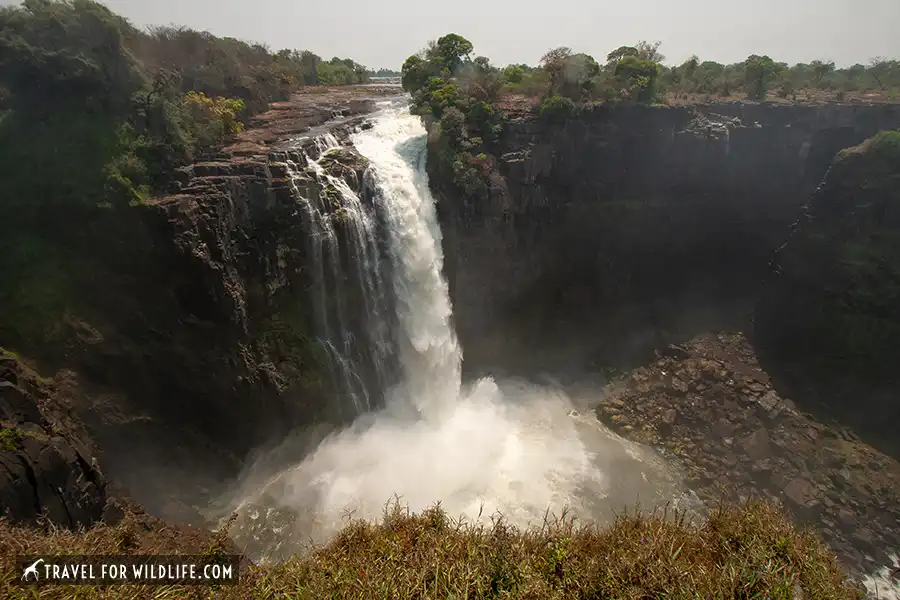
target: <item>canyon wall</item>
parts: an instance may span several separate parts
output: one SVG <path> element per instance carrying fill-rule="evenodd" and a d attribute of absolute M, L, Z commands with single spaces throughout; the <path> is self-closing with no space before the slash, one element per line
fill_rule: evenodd
<path fill-rule="evenodd" d="M 835 418 L 866 434 L 873 444 L 896 456 L 900 454 L 897 424 L 900 419 L 900 382 L 895 363 L 900 351 L 900 132 L 883 132 L 859 146 L 843 151 L 812 198 L 786 243 L 777 252 L 756 307 L 754 331 L 761 356 L 769 371 L 778 375 L 781 383 L 793 396 L 805 399 L 808 406 L 826 417 Z"/>
<path fill-rule="evenodd" d="M 736 103 L 688 107 L 594 107 L 556 124 L 530 113 L 510 113 L 498 150 L 488 199 L 476 200 L 459 194 L 453 183 L 432 177 L 443 230 L 446 261 L 456 321 L 469 372 L 504 369 L 531 375 L 539 368 L 558 373 L 628 366 L 662 344 L 720 327 L 747 327 L 756 293 L 774 251 L 782 244 L 838 150 L 858 143 L 880 130 L 900 127 L 900 106 L 827 105 L 814 107 Z"/>
<path fill-rule="evenodd" d="M 4 345 L 34 360 L 41 373 L 65 382 L 70 393 L 47 391 L 83 429 L 69 442 L 57 441 L 50 426 L 32 436 L 10 420 L 11 449 L 23 456 L 53 456 L 33 445 L 45 438 L 67 462 L 93 477 L 92 460 L 115 485 L 115 493 L 133 497 L 157 514 L 182 521 L 200 521 L 195 506 L 202 506 L 240 470 L 247 453 L 300 427 L 335 426 L 356 416 L 358 409 L 335 383 L 333 355 L 324 347 L 318 327 L 322 315 L 347 314 L 348 345 L 341 348 L 358 366 L 362 386 L 380 391 L 362 321 L 367 317 L 360 289 L 343 274 L 355 272 L 357 232 L 343 213 L 341 195 L 334 182 L 343 181 L 367 203 L 372 199 L 364 175 L 368 164 L 349 144 L 348 135 L 362 120 L 352 119 L 330 130 L 330 155 L 315 168 L 306 164 L 327 149 L 315 132 L 300 143 L 239 146 L 178 171 L 173 194 L 142 204 L 96 211 L 65 226 L 58 214 L 46 233 L 53 243 L 72 250 L 57 266 L 76 273 L 77 288 L 66 299 L 63 311 L 44 336 L 16 336 L 18 323 L 0 319 Z M 33 519 L 35 508 L 55 505 L 35 501 L 22 466 L 0 486 L 7 506 L 32 506 L 14 510 L 16 519 Z M 107 491 L 105 478 L 98 477 L 91 493 L 72 486 L 70 495 L 90 496 L 83 510 L 66 519 L 59 509 L 51 517 L 62 524 L 82 524 L 101 517 Z M 330 247 L 316 227 L 320 208 L 334 225 L 338 246 Z M 39 296 L 24 297 L 21 313 L 35 312 Z M 35 409 L 28 422 L 53 420 L 50 412 Z M 33 264 L 37 272 L 47 267 L 42 263 Z"/>

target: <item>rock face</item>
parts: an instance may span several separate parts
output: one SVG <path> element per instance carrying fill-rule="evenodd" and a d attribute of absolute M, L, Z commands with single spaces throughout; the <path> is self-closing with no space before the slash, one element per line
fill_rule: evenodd
<path fill-rule="evenodd" d="M 859 573 L 871 572 L 876 565 L 890 564 L 889 556 L 900 543 L 900 463 L 859 440 L 846 428 L 823 425 L 799 410 L 792 401 L 777 394 L 743 334 L 721 333 L 702 335 L 666 352 L 655 361 L 610 381 L 597 412 L 603 422 L 626 437 L 656 447 L 684 470 L 689 487 L 711 508 L 723 500 L 730 502 L 761 496 L 782 504 L 798 523 L 815 528 L 846 565 Z"/>
<path fill-rule="evenodd" d="M 642 358 L 649 348 L 719 326 L 743 325 L 774 250 L 783 243 L 807 199 L 840 149 L 860 142 L 881 129 L 900 126 L 900 106 L 772 106 L 735 103 L 696 107 L 601 107 L 557 125 L 530 114 L 511 115 L 496 153 L 498 160 L 489 199 L 480 201 L 460 196 L 447 182 L 432 178 L 439 205 L 447 269 L 458 330 L 469 367 L 508 367 L 524 373 L 534 368 L 589 368 Z"/>
<path fill-rule="evenodd" d="M 182 521 L 200 521 L 195 506 L 203 505 L 236 475 L 247 453 L 304 425 L 338 425 L 355 416 L 359 408 L 335 388 L 334 359 L 320 339 L 319 323 L 339 310 L 346 312 L 346 343 L 339 349 L 349 355 L 362 387 L 385 374 L 373 370 L 359 286 L 347 273 L 356 273 L 359 231 L 346 229 L 352 223 L 342 190 L 350 190 L 371 207 L 371 191 L 366 185 L 367 162 L 347 142 L 351 131 L 364 123 L 360 116 L 276 145 L 271 138 L 300 127 L 297 123 L 257 135 L 249 132 L 234 146 L 180 171 L 172 194 L 141 205 L 96 211 L 80 219 L 79 226 L 48 233 L 53 242 L 76 249 L 64 267 L 77 273 L 78 294 L 73 293 L 63 318 L 46 339 L 22 337 L 1 342 L 37 363 L 43 373 L 69 372 L 70 393 L 60 400 L 82 421 L 99 449 L 99 464 L 110 479 L 156 514 Z M 85 500 L 80 510 L 70 500 L 84 494 L 73 482 L 80 476 L 80 446 L 73 450 L 48 433 L 16 440 L 20 462 L 7 465 L 20 487 L 28 470 L 47 473 L 50 487 L 76 490 L 59 503 L 43 496 L 16 508 L 17 514 L 44 507 L 62 524 L 76 524 L 92 518 L 96 502 Z M 371 110 L 371 102 L 348 112 Z M 317 165 L 308 164 L 325 153 L 329 155 Z M 381 392 L 381 380 L 367 388 Z M 64 518 L 63 504 L 73 516 Z"/>
<path fill-rule="evenodd" d="M 62 360 L 100 392 L 85 394 L 78 409 L 104 453 L 104 466 L 115 480 L 155 513 L 187 520 L 196 519 L 189 506 L 202 503 L 202 496 L 172 501 L 171 491 L 180 487 L 212 495 L 235 474 L 247 452 L 300 426 L 327 423 L 338 424 L 356 416 L 357 407 L 341 398 L 333 383 L 328 354 L 318 340 L 317 310 L 333 311 L 335 286 L 339 286 L 346 313 L 365 316 L 357 289 L 340 278 L 325 283 L 317 279 L 329 252 L 339 254 L 335 275 L 345 273 L 354 256 L 344 243 L 352 239 L 335 223 L 336 247 L 325 246 L 307 202 L 320 202 L 337 217 L 343 203 L 324 173 L 339 177 L 362 196 L 366 162 L 350 146 L 332 151 L 320 172 L 306 167 L 307 155 L 317 158 L 320 151 L 311 140 L 302 147 L 254 157 L 220 157 L 182 170 L 180 191 L 134 213 L 129 222 L 133 232 L 131 247 L 119 258 L 121 270 L 110 274 L 101 297 L 81 319 L 92 333 L 71 344 Z M 350 350 L 364 380 L 375 376 L 368 369 L 368 339 L 349 322 L 355 344 Z M 348 127 L 333 132 L 346 140 Z"/>
<path fill-rule="evenodd" d="M 102 518 L 107 499 L 107 482 L 96 466 L 96 453 L 83 429 L 60 405 L 60 397 L 52 394 L 48 384 L 28 369 L 14 356 L 0 350 L 0 507 L 5 517 L 17 522 L 33 522 L 43 515 L 56 523 L 71 527 L 87 526 Z"/>
<path fill-rule="evenodd" d="M 815 194 L 786 244 L 777 253 L 756 310 L 755 331 L 765 365 L 796 396 L 806 399 L 813 410 L 851 425 L 886 451 L 900 457 L 900 436 L 896 435 L 900 416 L 900 380 L 895 361 L 900 352 L 900 132 L 883 132 L 855 148 L 844 150 Z"/>

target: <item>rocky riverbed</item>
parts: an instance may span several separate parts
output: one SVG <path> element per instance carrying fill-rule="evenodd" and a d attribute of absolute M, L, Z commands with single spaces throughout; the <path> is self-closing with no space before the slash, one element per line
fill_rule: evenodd
<path fill-rule="evenodd" d="M 752 347 L 741 333 L 705 334 L 660 353 L 656 361 L 609 382 L 597 411 L 600 420 L 627 438 L 653 446 L 682 466 L 691 487 L 707 505 L 762 496 L 782 504 L 799 523 L 815 528 L 852 571 L 871 572 L 876 566 L 889 564 L 900 546 L 900 463 L 860 441 L 852 432 L 838 425 L 822 423 L 799 411 L 790 399 L 780 396 L 758 363 Z"/>

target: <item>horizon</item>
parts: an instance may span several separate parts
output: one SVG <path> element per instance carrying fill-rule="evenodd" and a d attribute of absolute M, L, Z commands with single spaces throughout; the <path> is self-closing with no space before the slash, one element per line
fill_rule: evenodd
<path fill-rule="evenodd" d="M 632 7 L 608 1 L 590 5 L 584 0 L 561 0 L 552 7 L 557 20 L 537 11 L 524 13 L 512 0 L 498 0 L 490 4 L 472 0 L 460 0 L 451 11 L 439 14 L 437 10 L 408 0 L 383 0 L 377 12 L 372 12 L 372 5 L 361 0 L 348 0 L 340 17 L 328 14 L 329 5 L 302 6 L 287 0 L 259 0 L 248 15 L 239 0 L 220 0 L 214 12 L 198 0 L 106 0 L 101 2 L 139 28 L 173 24 L 279 49 L 309 50 L 327 60 L 334 56 L 350 58 L 372 70 L 401 68 L 404 60 L 441 35 L 454 32 L 472 41 L 476 51 L 472 54 L 486 56 L 497 66 L 521 63 L 535 65 L 547 50 L 564 45 L 602 61 L 611 50 L 643 40 L 660 43 L 665 65 L 680 64 L 695 54 L 701 59 L 727 64 L 742 62 L 750 54 L 768 55 L 778 62 L 807 63 L 814 60 L 833 61 L 838 68 L 867 63 L 874 57 L 900 58 L 900 43 L 890 27 L 900 21 L 900 1 L 890 0 L 796 0 L 789 5 L 779 0 L 759 0 L 750 14 L 743 12 L 745 3 L 704 0 L 687 0 L 676 6 L 664 0 L 648 0 L 639 15 Z M 334 36 L 333 29 L 321 25 L 331 20 L 353 35 Z M 0 6 L 21 5 L 21 0 L 0 0 Z M 512 22 L 507 15 L 516 14 L 517 21 Z M 384 27 L 390 28 L 391 35 L 384 35 Z"/>

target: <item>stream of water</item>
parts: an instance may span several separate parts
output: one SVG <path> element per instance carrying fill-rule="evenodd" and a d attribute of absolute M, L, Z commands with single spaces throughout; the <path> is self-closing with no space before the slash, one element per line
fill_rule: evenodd
<path fill-rule="evenodd" d="M 420 121 L 400 103 L 386 103 L 371 129 L 354 134 L 353 144 L 370 161 L 376 206 L 364 209 L 355 197 L 347 199 L 355 218 L 371 223 L 364 210 L 381 211 L 385 223 L 395 305 L 393 345 L 402 373 L 399 383 L 384 391 L 385 405 L 376 412 L 363 411 L 353 425 L 323 441 L 298 464 L 281 465 L 276 471 L 250 468 L 235 498 L 240 516 L 232 530 L 237 541 L 258 558 L 275 559 L 290 555 L 307 543 L 324 541 L 344 525 L 346 516 L 377 520 L 392 497 L 417 512 L 440 502 L 451 517 L 488 518 L 499 513 L 510 523 L 520 526 L 540 523 L 548 511 L 607 521 L 616 511 L 639 502 L 645 507 L 685 499 L 677 474 L 650 450 L 626 441 L 602 426 L 590 413 L 580 414 L 563 392 L 518 381 L 495 381 L 488 377 L 466 387 L 461 380 L 462 353 L 452 326 L 452 307 L 442 269 L 441 234 L 424 166 L 426 133 Z M 344 185 L 341 193 L 354 194 Z"/>

